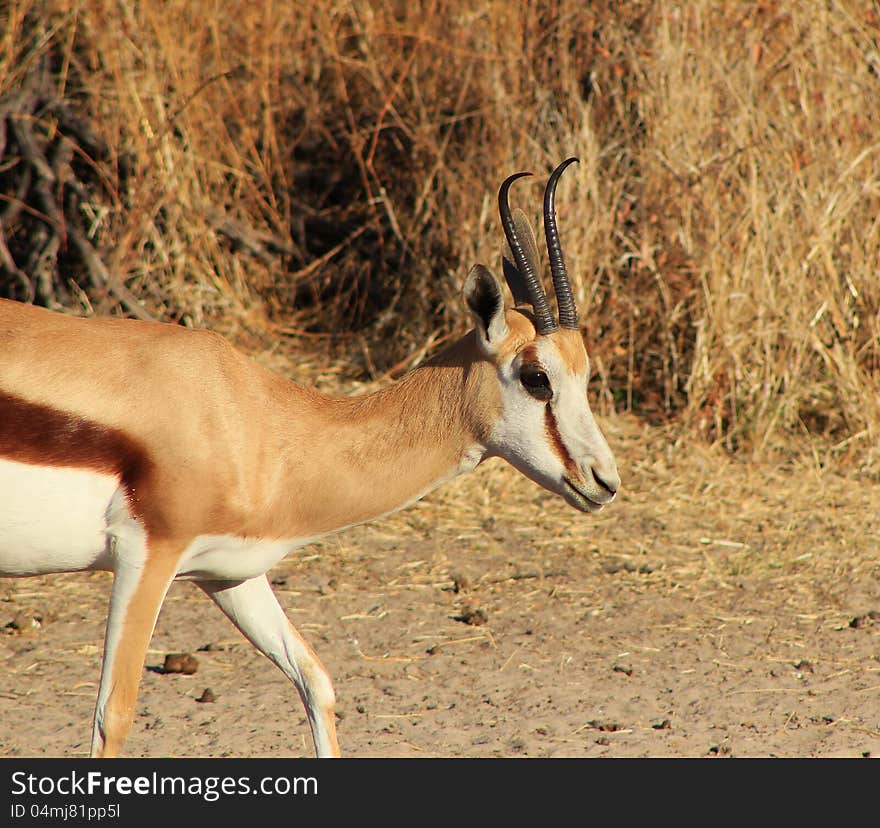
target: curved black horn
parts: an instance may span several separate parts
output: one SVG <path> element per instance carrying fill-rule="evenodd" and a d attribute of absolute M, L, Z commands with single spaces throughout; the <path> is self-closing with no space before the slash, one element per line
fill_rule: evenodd
<path fill-rule="evenodd" d="M 564 161 L 553 171 L 546 186 L 544 200 L 544 222 L 549 261 L 554 288 L 556 294 L 560 325 L 564 328 L 578 329 L 578 315 L 563 255 L 556 221 L 555 200 L 556 185 L 563 171 L 572 163 L 579 162 L 578 158 L 572 157 Z"/>
<path fill-rule="evenodd" d="M 537 332 L 542 336 L 559 329 L 537 274 L 529 262 L 518 237 L 509 204 L 508 193 L 511 184 L 518 178 L 531 175 L 527 172 L 519 172 L 508 177 L 500 186 L 498 199 L 500 216 L 505 235 L 517 267 L 521 274 L 526 285 L 535 314 Z"/>

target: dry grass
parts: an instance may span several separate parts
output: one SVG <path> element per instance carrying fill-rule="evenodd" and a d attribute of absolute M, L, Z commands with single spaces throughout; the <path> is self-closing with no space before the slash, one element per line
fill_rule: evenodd
<path fill-rule="evenodd" d="M 148 3 L 90 0 L 11 0 L 0 46 L 0 101 L 45 57 L 57 92 L 86 116 L 109 150 L 101 160 L 78 155 L 90 236 L 109 268 L 154 316 L 221 329 L 267 360 L 297 352 L 293 373 L 317 376 L 329 357 L 334 382 L 396 374 L 463 326 L 458 289 L 467 267 L 478 259 L 497 266 L 496 186 L 511 170 L 531 169 L 540 176 L 571 153 L 583 161 L 562 183 L 559 200 L 561 227 L 596 366 L 599 408 L 675 422 L 729 448 L 762 455 L 797 435 L 825 437 L 820 462 L 833 457 L 876 473 L 880 315 L 879 13 L 870 2 L 630 2 L 376 2 Z M 110 311 L 115 303 L 89 281 L 75 250 L 59 248 L 58 278 L 79 284 L 70 294 L 78 309 Z M 47 110 L 33 115 L 48 143 L 57 139 L 58 120 Z M 10 139 L 0 172 L 5 187 L 20 160 Z M 515 198 L 536 215 L 539 189 L 521 184 Z M 7 222 L 4 232 L 22 248 L 29 240 Z"/>

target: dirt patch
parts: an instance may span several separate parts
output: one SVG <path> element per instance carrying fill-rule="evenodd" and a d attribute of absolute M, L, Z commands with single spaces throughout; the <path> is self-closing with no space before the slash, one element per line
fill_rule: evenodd
<path fill-rule="evenodd" d="M 624 486 L 620 500 L 597 516 L 580 516 L 500 463 L 491 462 L 402 513 L 304 549 L 271 571 L 274 587 L 291 619 L 319 653 L 336 681 L 341 748 L 349 756 L 880 756 L 880 486 L 799 459 L 783 467 L 748 464 L 702 446 L 673 445 L 662 431 L 645 429 L 626 419 L 604 424 L 620 463 Z M 295 691 L 274 667 L 251 647 L 196 588 L 180 582 L 169 593 L 148 656 L 127 756 L 311 756 L 312 748 L 306 719 Z M 0 581 L 0 753 L 9 756 L 81 756 L 87 755 L 110 580 L 105 573 Z M 168 653 L 198 653 L 195 676 L 162 670 Z"/>

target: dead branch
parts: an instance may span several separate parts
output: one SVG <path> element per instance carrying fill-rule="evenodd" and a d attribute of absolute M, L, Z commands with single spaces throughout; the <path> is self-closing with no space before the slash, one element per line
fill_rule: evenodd
<path fill-rule="evenodd" d="M 51 77 L 49 52 L 34 60 L 22 83 L 0 98 L 0 290 L 0 294 L 57 308 L 71 305 L 70 282 L 76 282 L 96 296 L 113 296 L 128 313 L 142 319 L 154 319 L 120 279 L 113 276 L 82 225 L 83 207 L 114 193 L 107 183 L 113 177 L 103 166 L 110 155 L 108 146 L 60 94 Z"/>

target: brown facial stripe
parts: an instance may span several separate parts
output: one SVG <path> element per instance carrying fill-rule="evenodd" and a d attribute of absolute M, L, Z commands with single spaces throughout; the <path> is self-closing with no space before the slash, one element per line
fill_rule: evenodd
<path fill-rule="evenodd" d="M 117 475 L 128 490 L 130 506 L 135 514 L 139 512 L 135 492 L 143 485 L 151 470 L 151 463 L 143 449 L 131 439 L 120 432 L 50 407 L 32 403 L 0 391 L 0 458 L 35 465 L 76 468 Z"/>
<path fill-rule="evenodd" d="M 549 401 L 545 407 L 545 427 L 548 439 L 552 446 L 554 451 L 562 462 L 567 472 L 576 478 L 578 477 L 578 470 L 577 465 L 566 449 L 561 437 L 556 419 L 552 411 Z"/>

